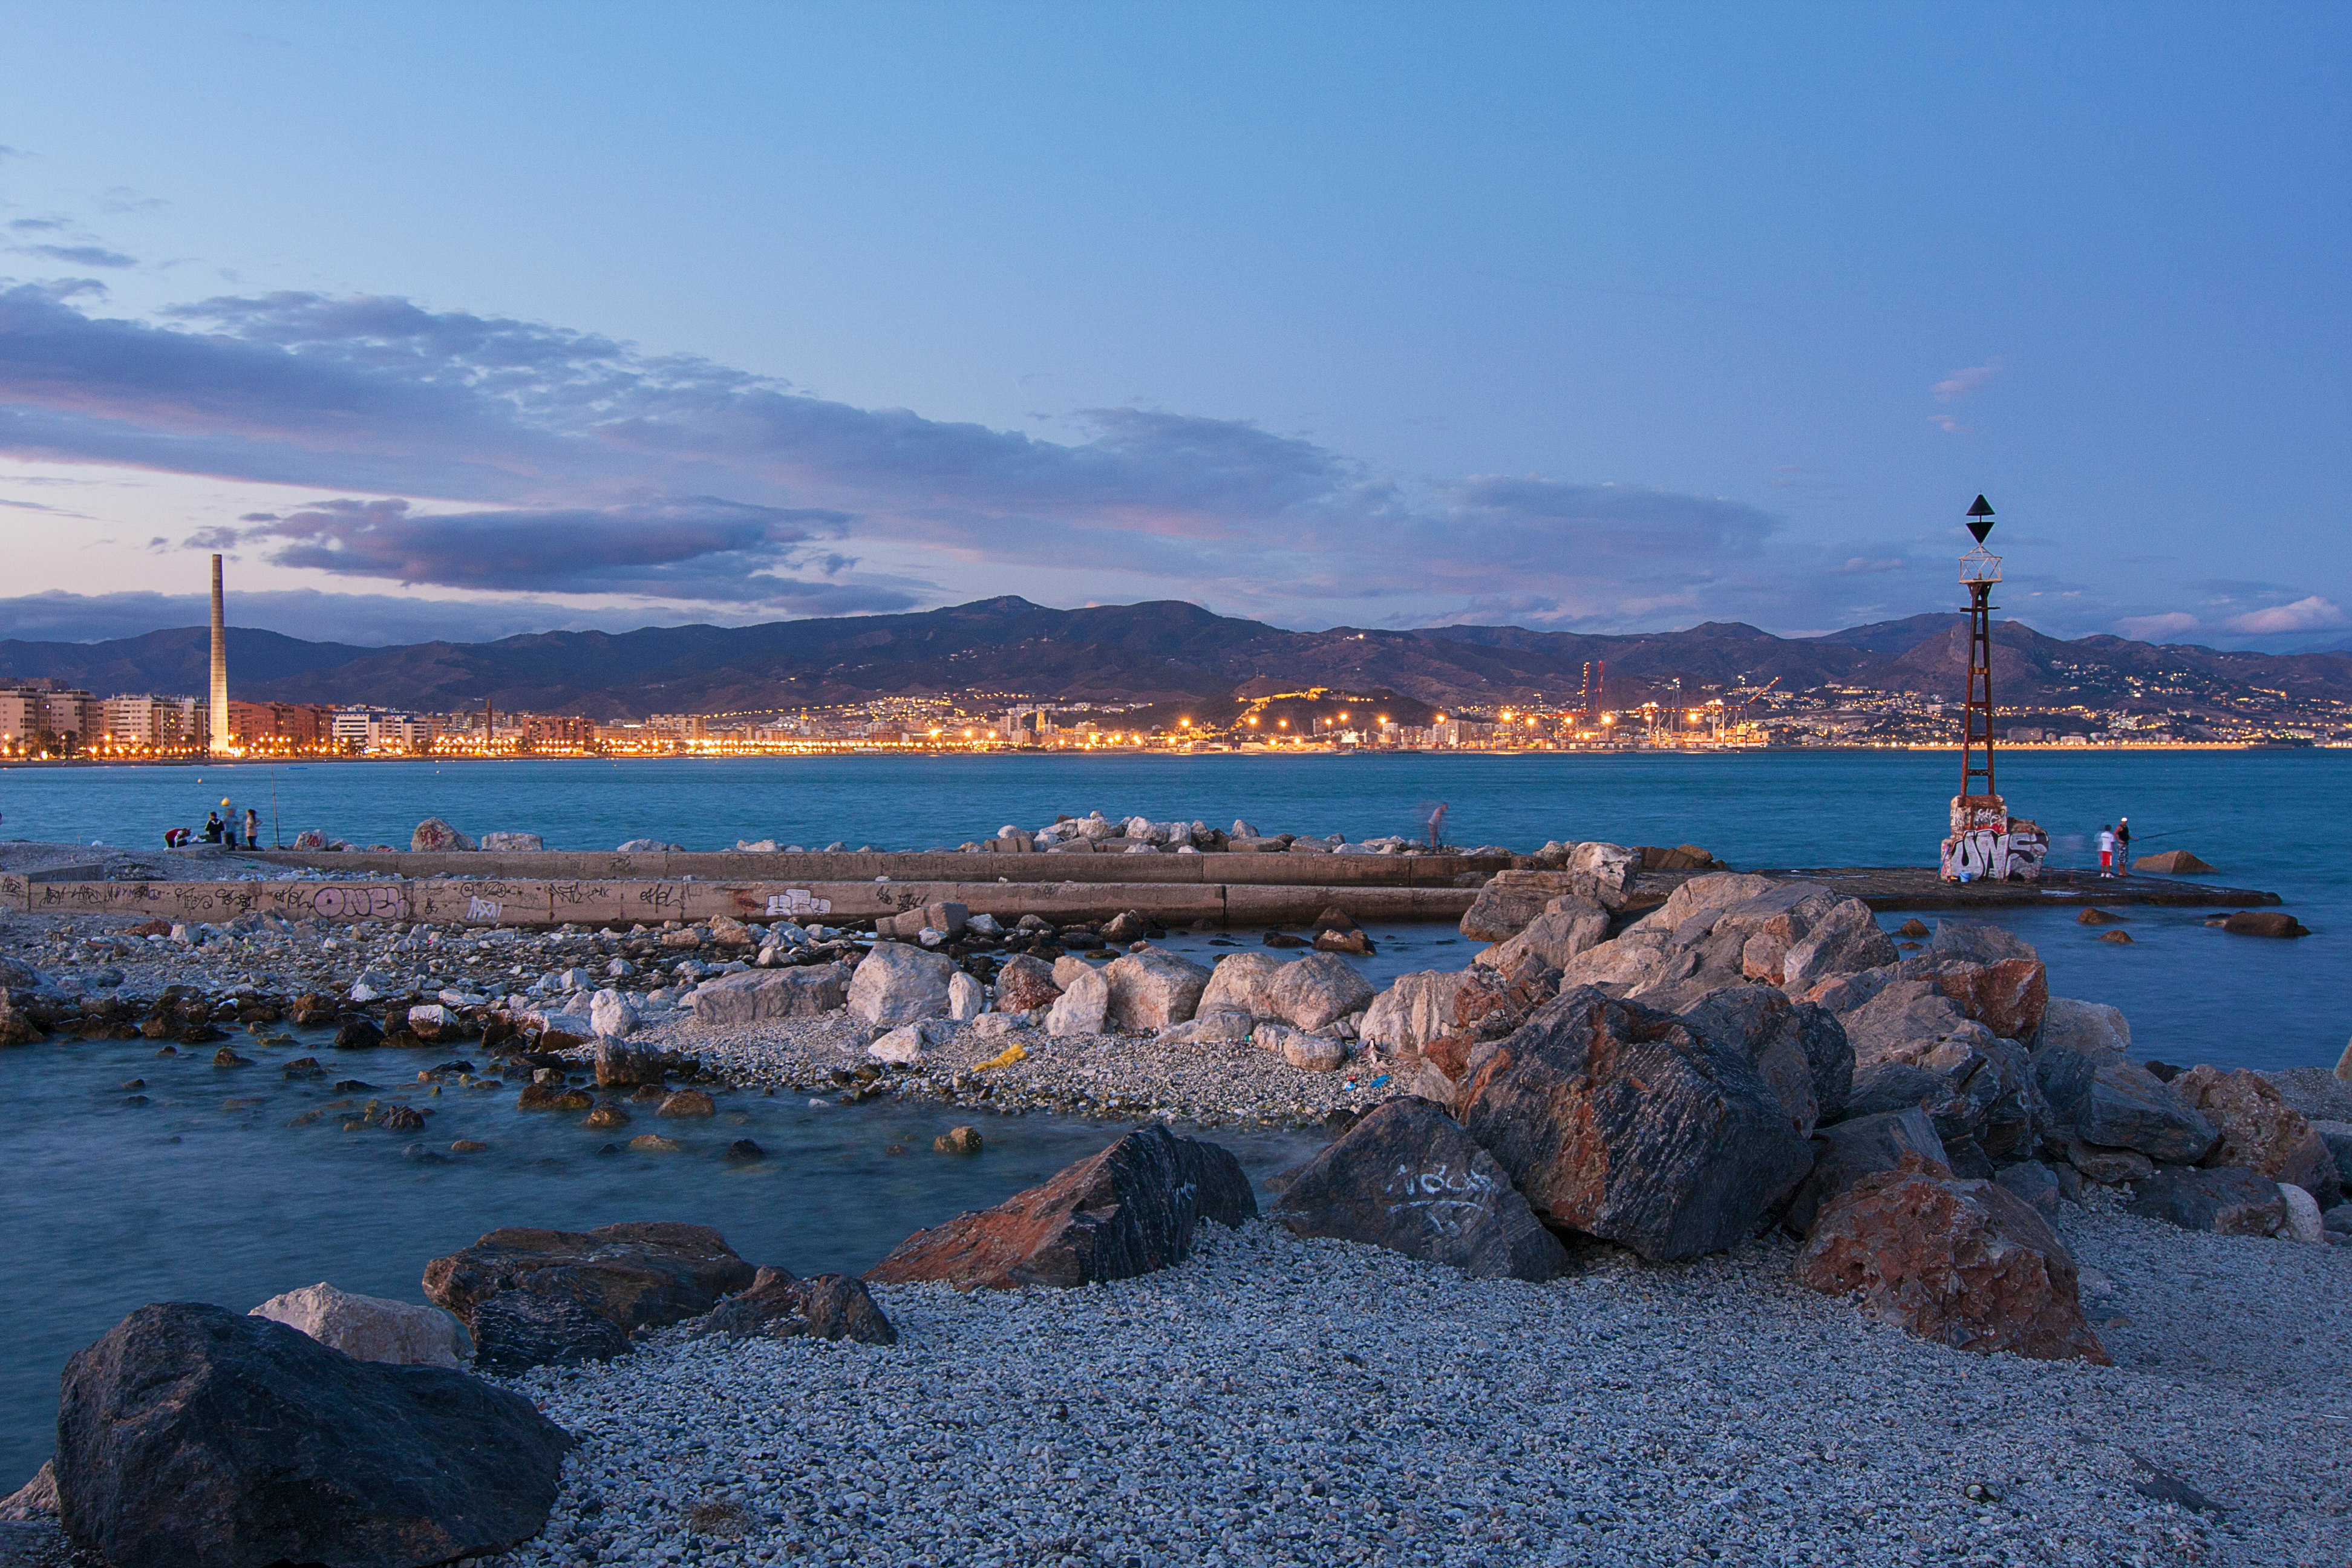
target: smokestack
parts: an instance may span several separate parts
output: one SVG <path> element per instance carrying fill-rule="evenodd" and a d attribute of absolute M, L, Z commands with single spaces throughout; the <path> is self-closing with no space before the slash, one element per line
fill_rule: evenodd
<path fill-rule="evenodd" d="M 211 731 L 209 748 L 211 754 L 221 757 L 230 753 L 232 738 L 229 716 L 222 558 L 217 552 L 211 557 L 211 646 L 209 701 Z"/>

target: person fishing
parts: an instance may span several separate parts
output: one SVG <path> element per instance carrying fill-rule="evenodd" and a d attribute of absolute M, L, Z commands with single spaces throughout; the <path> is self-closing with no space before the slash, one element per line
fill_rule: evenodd
<path fill-rule="evenodd" d="M 257 809 L 249 807 L 245 814 L 244 831 L 244 847 L 249 850 L 257 849 Z"/>
<path fill-rule="evenodd" d="M 2112 878 L 2115 874 L 2113 868 L 2116 854 L 2116 837 L 2112 825 L 2104 825 L 2097 837 L 2099 865 L 2099 876 L 2104 879 Z"/>
<path fill-rule="evenodd" d="M 2127 817 L 2119 817 L 2116 831 L 2116 871 L 2118 876 L 2126 876 L 2130 869 L 2130 830 Z"/>

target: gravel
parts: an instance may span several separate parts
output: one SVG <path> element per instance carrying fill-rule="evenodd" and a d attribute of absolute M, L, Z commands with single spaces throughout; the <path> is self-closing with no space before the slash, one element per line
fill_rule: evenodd
<path fill-rule="evenodd" d="M 1305 1126 L 1318 1124 L 1338 1111 L 1362 1111 L 1395 1092 L 1374 1068 L 1314 1074 L 1291 1068 L 1279 1057 L 1245 1044 L 1165 1044 L 1152 1038 L 1087 1035 L 1054 1038 L 1031 1026 L 999 1034 L 940 1023 L 928 1026 L 922 1062 L 877 1078 L 868 1090 L 998 1111 L 1041 1110 L 1105 1117 L 1160 1115 L 1205 1127 L 1244 1124 Z M 698 1058 L 705 1069 L 745 1088 L 823 1090 L 842 1087 L 842 1078 L 869 1065 L 864 1049 L 876 1032 L 838 1013 L 821 1019 L 768 1021 L 738 1027 L 713 1026 L 678 1018 L 641 1031 L 630 1039 Z M 1017 1041 L 1027 1055 L 1019 1062 L 981 1069 Z"/>
<path fill-rule="evenodd" d="M 1590 1563 L 2341 1564 L 2352 1544 L 2345 1250 L 2180 1233 L 2110 1212 L 2072 1211 L 2062 1226 L 2085 1263 L 2115 1283 L 2100 1304 L 2116 1367 L 1969 1355 L 1914 1340 L 1788 1281 L 1793 1245 L 1776 1237 L 1688 1267 L 1657 1268 L 1596 1248 L 1579 1275 L 1546 1285 L 1482 1280 L 1348 1243 L 1298 1240 L 1265 1225 L 1205 1232 L 1196 1257 L 1175 1269 L 1105 1288 L 961 1295 L 928 1285 L 877 1291 L 903 1336 L 898 1346 L 699 1340 L 665 1333 L 609 1367 L 534 1373 L 518 1384 L 583 1439 L 548 1534 L 501 1561 L 512 1564 L 817 1562 L 915 1563 Z M 2215 1515 L 2147 1495 L 2168 1479 L 2228 1510 Z"/>

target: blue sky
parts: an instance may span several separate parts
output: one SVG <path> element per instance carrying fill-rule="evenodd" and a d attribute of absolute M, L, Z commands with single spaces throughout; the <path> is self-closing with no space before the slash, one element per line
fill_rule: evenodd
<path fill-rule="evenodd" d="M 0 545 L 13 567 L 1 631 L 77 637 L 184 623 L 209 548 L 228 550 L 243 621 L 357 640 L 898 609 L 1010 592 L 1060 605 L 1175 597 L 1293 626 L 1481 620 L 1611 631 L 1735 619 L 1801 633 L 1948 606 L 1964 506 L 1981 489 L 2000 509 L 2012 613 L 2049 630 L 2291 647 L 2352 637 L 2347 377 L 2352 13 L 2342 7 L 127 6 L 15 12 L 0 82 Z"/>

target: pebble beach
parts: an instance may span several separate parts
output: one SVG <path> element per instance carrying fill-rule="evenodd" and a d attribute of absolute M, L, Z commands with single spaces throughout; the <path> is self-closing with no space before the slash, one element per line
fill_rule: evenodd
<path fill-rule="evenodd" d="M 2199 1236 L 2095 1209 L 2065 1221 L 2116 1366 L 1969 1355 L 1919 1342 L 1789 1282 L 1793 1241 L 1767 1237 L 1730 1255 L 1663 1270 L 1600 1249 L 1570 1278 L 1546 1284 L 1479 1280 L 1356 1244 L 1297 1240 L 1265 1224 L 1205 1231 L 1194 1258 L 1169 1272 L 1076 1291 L 880 1288 L 900 1344 L 727 1342 L 662 1335 L 609 1368 L 534 1372 L 519 1384 L 583 1442 L 545 1540 L 503 1560 L 515 1564 L 829 1562 L 918 1564 L 1594 1563 L 2341 1564 L 2351 1547 L 2352 1326 L 2343 1310 L 2347 1254 L 2275 1240 Z"/>
<path fill-rule="evenodd" d="M 687 1563 L 1509 1565 L 1591 1563 L 2342 1564 L 2352 1558 L 2352 1247 L 2188 1231 L 2121 1211 L 2122 1190 L 2088 1184 L 2050 1221 L 2079 1267 L 2082 1309 L 2114 1364 L 1959 1352 L 1794 1280 L 1800 1242 L 1776 1227 L 1696 1262 L 1656 1265 L 1609 1242 L 1578 1241 L 1563 1279 L 1485 1279 L 1355 1242 L 1301 1238 L 1266 1220 L 1201 1225 L 1188 1259 L 1144 1276 L 1069 1289 L 875 1285 L 898 1342 L 712 1337 L 658 1328 L 614 1361 L 543 1367 L 501 1379 L 577 1439 L 545 1531 L 492 1561 L 520 1568 Z M 751 946 L 707 928 L 476 931 L 369 922 L 336 930 L 254 916 L 206 931 L 140 931 L 107 916 L 28 916 L 9 921 L 14 954 L 81 995 L 83 1038 L 125 1037 L 105 1001 L 192 984 L 237 1007 L 297 1008 L 295 995 L 438 997 L 453 1011 L 554 1022 L 603 985 L 631 1000 L 630 1050 L 684 1063 L 716 1097 L 803 1095 L 828 1103 L 886 1096 L 954 1110 L 1083 1116 L 1117 1125 L 1160 1121 L 1213 1139 L 1219 1129 L 1338 1130 L 1398 1091 L 1373 1057 L 1309 1072 L 1244 1039 L 1046 1031 L 1038 1014 L 922 1022 L 917 1060 L 876 1062 L 877 1026 L 843 1012 L 731 1024 L 697 1020 L 688 1007 L 696 979 L 747 971 Z M 0 1524 L 0 1566 L 99 1568 L 47 1524 Z M 2335 1123 L 2352 1113 L 2352 1085 L 2307 1067 L 2265 1075 L 2300 1112 Z M 262 1023 L 236 1043 L 268 1060 L 297 1046 Z M 570 1081 L 586 1083 L 593 1049 L 549 1042 L 570 1058 Z M 803 945 L 851 942 L 819 927 Z"/>

